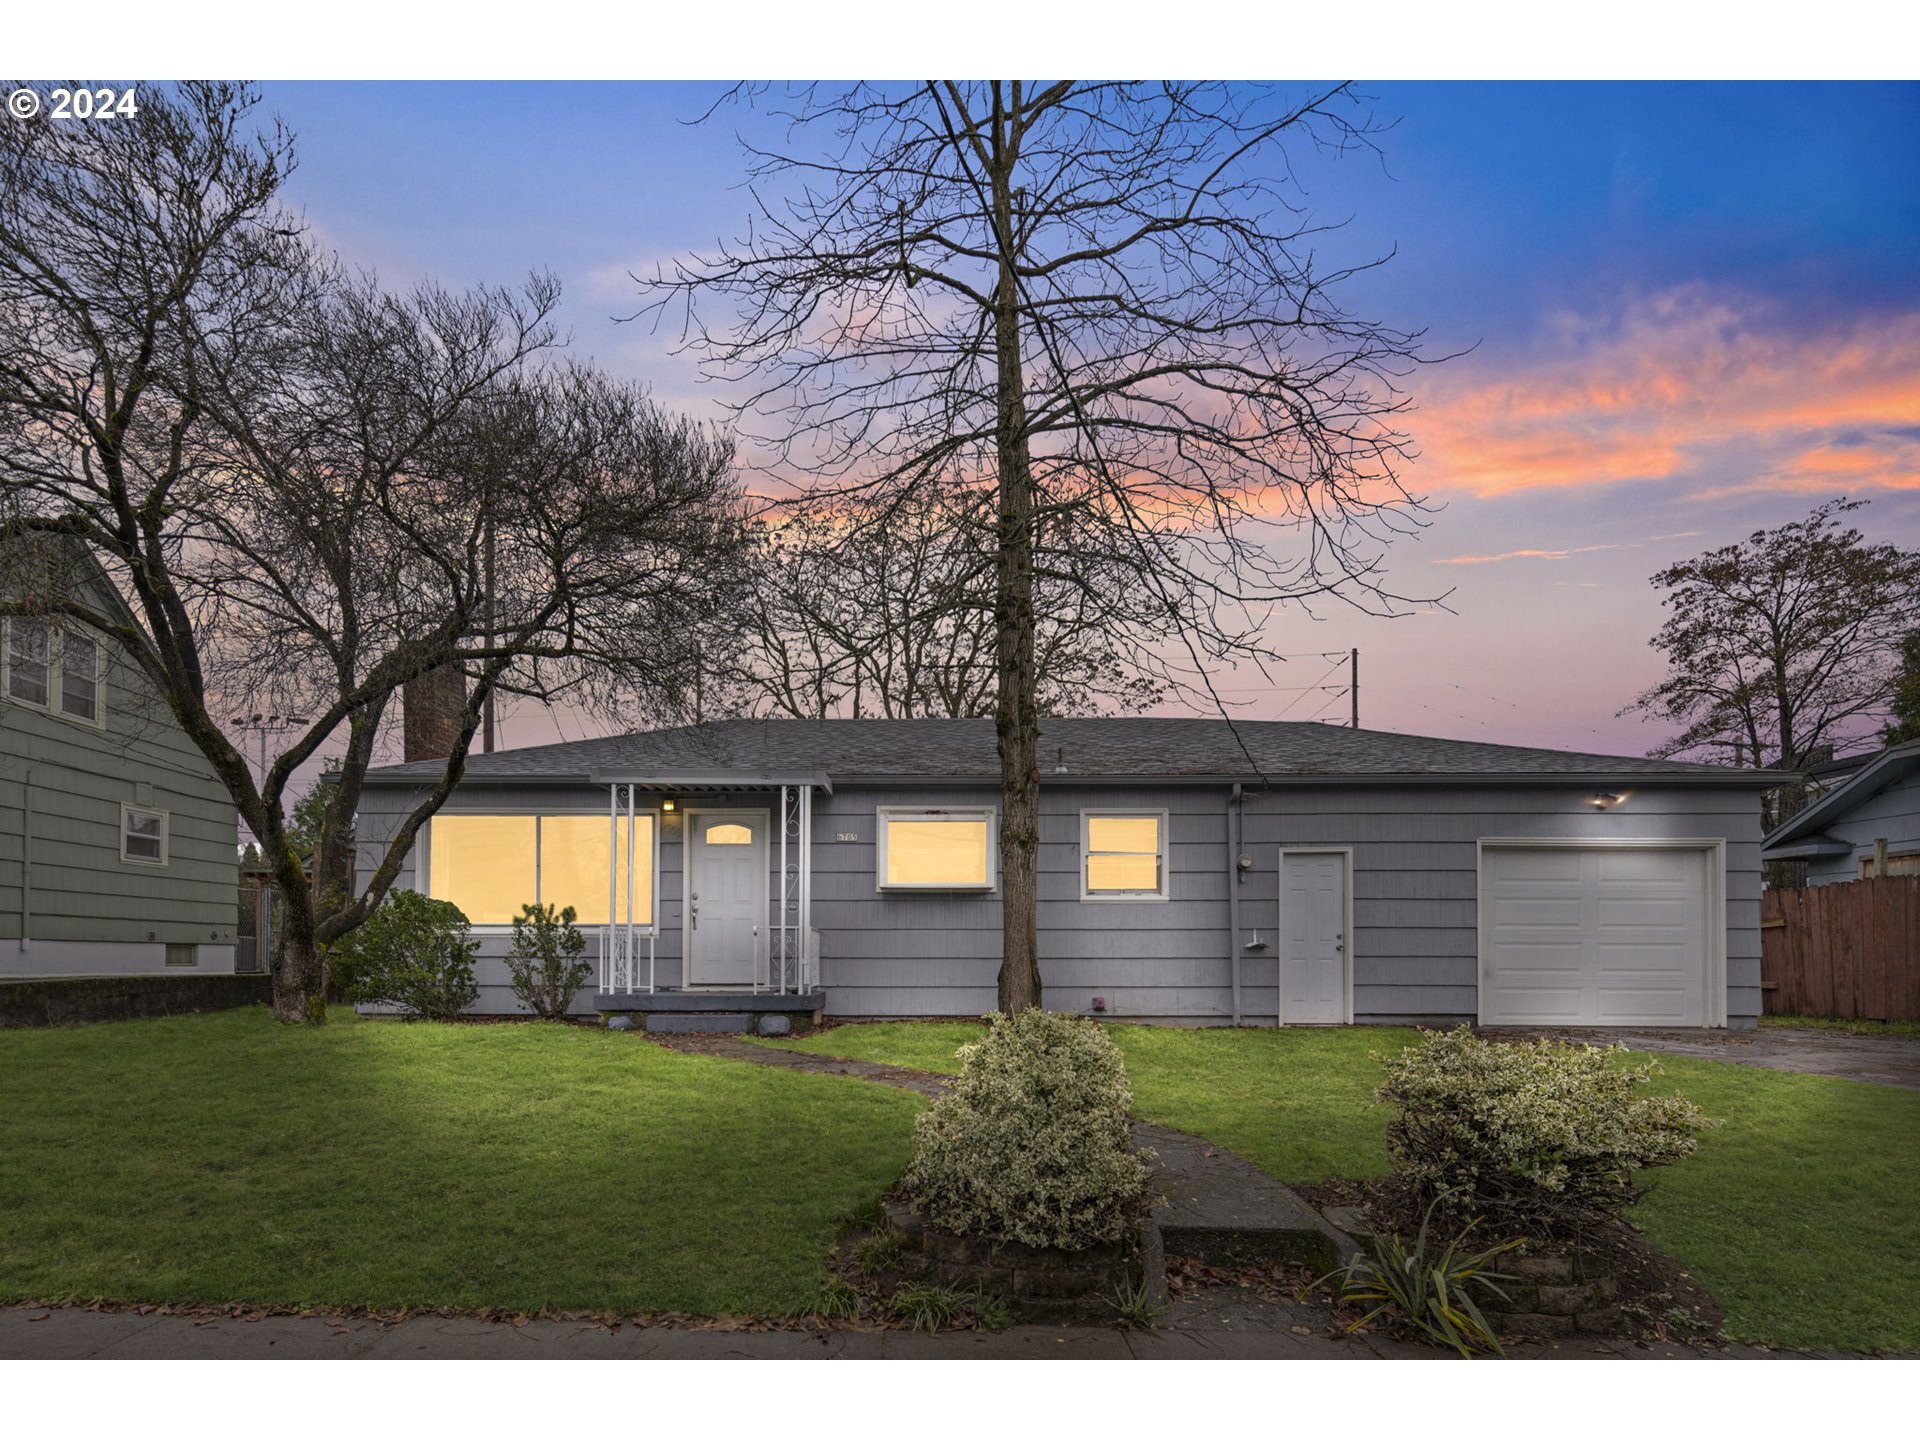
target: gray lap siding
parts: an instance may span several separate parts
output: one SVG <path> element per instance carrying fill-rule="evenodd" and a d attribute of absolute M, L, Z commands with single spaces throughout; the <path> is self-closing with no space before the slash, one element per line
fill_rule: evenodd
<path fill-rule="evenodd" d="M 1241 942 L 1257 934 L 1271 948 L 1242 956 L 1241 1013 L 1245 1023 L 1272 1024 L 1277 1013 L 1278 853 L 1282 846 L 1350 848 L 1353 856 L 1353 987 L 1355 1020 L 1364 1022 L 1471 1020 L 1477 1009 L 1477 842 L 1485 837 L 1690 838 L 1725 840 L 1729 1016 L 1735 1023 L 1759 1013 L 1759 814 L 1752 791 L 1642 788 L 1613 810 L 1594 812 L 1580 787 L 1290 785 L 1245 796 L 1244 846 L 1255 862 L 1239 885 Z M 1227 785 L 1088 785 L 1050 781 L 1043 787 L 1038 924 L 1048 1006 L 1088 1014 L 1096 996 L 1114 1018 L 1196 1024 L 1228 1023 L 1233 1014 Z M 997 808 L 991 786 L 843 784 L 816 800 L 813 828 L 813 913 L 829 1014 L 846 1017 L 972 1016 L 994 1007 L 1002 911 L 997 893 L 886 893 L 877 888 L 876 812 L 883 807 Z M 1079 817 L 1083 809 L 1136 809 L 1168 812 L 1168 900 L 1091 903 L 1080 898 Z M 663 816 L 657 907 L 656 966 L 660 986 L 681 985 L 683 817 Z M 545 808 L 604 813 L 604 788 L 466 785 L 450 811 Z M 362 875 L 370 871 L 409 791 L 369 789 L 360 822 Z M 507 935 L 481 932 L 481 1013 L 512 1013 L 518 1008 L 506 987 Z M 770 873 L 778 868 L 778 792 L 751 791 L 725 796 L 679 797 L 681 806 L 767 809 L 771 814 Z M 411 858 L 399 883 L 415 883 Z"/>
<path fill-rule="evenodd" d="M 1243 891 L 1242 920 L 1271 924 L 1277 903 L 1277 853 L 1281 846 L 1353 848 L 1353 981 L 1356 1022 L 1472 1020 L 1478 1011 L 1478 841 L 1484 838 L 1697 839 L 1726 841 L 1726 924 L 1729 1021 L 1737 1022 L 1760 1014 L 1760 830 L 1757 798 L 1752 791 L 1640 788 L 1611 810 L 1595 811 L 1587 801 L 1591 787 L 1374 786 L 1283 789 L 1248 797 L 1245 837 L 1257 863 Z M 1246 970 L 1270 988 L 1276 962 L 1267 957 Z"/>

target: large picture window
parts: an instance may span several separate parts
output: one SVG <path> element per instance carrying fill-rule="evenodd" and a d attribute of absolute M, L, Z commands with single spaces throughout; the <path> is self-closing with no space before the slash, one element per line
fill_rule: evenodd
<path fill-rule="evenodd" d="M 1166 863 L 1168 818 L 1166 812 L 1083 812 L 1081 842 L 1083 899 L 1153 899 L 1166 897 Z"/>
<path fill-rule="evenodd" d="M 550 904 L 559 909 L 573 906 L 577 925 L 623 923 L 628 919 L 627 816 L 618 817 L 616 904 L 609 915 L 610 825 L 605 813 L 537 815 L 440 814 L 430 820 L 427 852 L 428 894 L 456 904 L 474 925 L 508 925 L 526 904 Z M 631 887 L 633 924 L 653 925 L 657 817 L 645 812 L 634 817 L 634 849 L 638 859 Z"/>
<path fill-rule="evenodd" d="M 878 812 L 878 876 L 880 889 L 992 889 L 995 877 L 994 813 L 990 810 L 960 810 L 952 811 L 883 809 Z"/>

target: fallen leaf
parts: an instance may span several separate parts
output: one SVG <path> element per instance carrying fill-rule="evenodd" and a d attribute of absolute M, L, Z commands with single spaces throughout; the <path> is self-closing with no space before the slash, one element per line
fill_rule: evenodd
<path fill-rule="evenodd" d="M 50 1312 L 35 1316 L 29 1317 L 29 1323 L 35 1323 L 50 1319 Z"/>

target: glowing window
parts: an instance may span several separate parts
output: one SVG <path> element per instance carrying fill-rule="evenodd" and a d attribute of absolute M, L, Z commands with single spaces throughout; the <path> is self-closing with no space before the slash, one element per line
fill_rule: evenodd
<path fill-rule="evenodd" d="M 441 814 L 431 820 L 428 859 L 429 894 L 452 902 L 476 925 L 509 925 L 527 903 L 574 908 L 576 925 L 600 925 L 609 921 L 609 868 L 613 868 L 615 900 L 612 920 L 625 922 L 629 895 L 627 820 L 623 814 L 612 827 L 605 814 L 531 815 L 479 815 Z M 635 815 L 633 848 L 639 860 L 631 878 L 634 924 L 652 925 L 654 908 L 655 816 Z M 617 832 L 617 862 L 609 866 Z"/>
<path fill-rule="evenodd" d="M 472 924 L 509 924 L 525 904 L 537 903 L 536 847 L 538 822 L 535 816 L 443 815 L 431 819 L 428 860 L 431 897 L 454 903 Z"/>
<path fill-rule="evenodd" d="M 608 920 L 610 826 L 606 815 L 573 815 L 540 817 L 539 903 L 575 907 L 577 924 L 605 924 Z M 639 863 L 632 876 L 633 921 L 641 926 L 653 924 L 654 836 L 655 817 L 650 814 L 635 814 L 633 844 Z M 615 826 L 618 847 L 615 865 L 615 908 L 611 917 L 616 923 L 627 920 L 628 886 L 628 841 L 626 816 L 621 814 Z"/>
<path fill-rule="evenodd" d="M 881 810 L 878 815 L 880 888 L 990 889 L 993 885 L 994 819 L 992 811 L 925 811 Z"/>
<path fill-rule="evenodd" d="M 703 832 L 704 843 L 709 846 L 747 845 L 752 843 L 752 833 L 749 827 L 736 823 L 724 822 L 707 825 Z"/>
<path fill-rule="evenodd" d="M 1082 816 L 1083 897 L 1148 898 L 1165 897 L 1167 817 L 1164 812 L 1126 813 L 1085 812 Z"/>

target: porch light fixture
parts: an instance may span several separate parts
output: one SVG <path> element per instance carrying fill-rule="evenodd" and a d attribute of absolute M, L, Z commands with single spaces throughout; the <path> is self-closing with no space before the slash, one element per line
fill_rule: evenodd
<path fill-rule="evenodd" d="M 1597 810 L 1606 810 L 1618 805 L 1624 799 L 1623 795 L 1613 792 L 1599 792 L 1588 797 L 1588 802 Z"/>
<path fill-rule="evenodd" d="M 663 813 L 674 813 L 677 808 L 677 803 L 675 799 L 671 797 L 662 798 L 661 805 L 661 809 Z"/>

